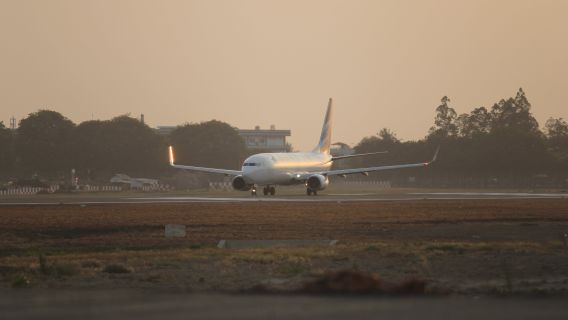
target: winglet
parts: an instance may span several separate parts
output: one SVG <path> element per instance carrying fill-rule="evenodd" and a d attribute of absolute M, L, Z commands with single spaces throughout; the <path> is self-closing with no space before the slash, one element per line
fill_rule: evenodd
<path fill-rule="evenodd" d="M 174 158 L 173 147 L 171 146 L 169 146 L 169 162 L 172 167 L 174 164 Z"/>
<path fill-rule="evenodd" d="M 430 162 L 431 163 L 435 162 L 437 159 L 438 154 L 440 149 L 440 146 L 438 146 L 432 159 Z"/>

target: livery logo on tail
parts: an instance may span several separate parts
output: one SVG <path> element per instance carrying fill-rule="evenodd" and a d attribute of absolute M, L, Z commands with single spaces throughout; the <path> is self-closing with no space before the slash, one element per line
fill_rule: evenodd
<path fill-rule="evenodd" d="M 332 124 L 332 98 L 330 98 L 328 104 L 327 111 L 325 117 L 323 126 L 320 138 L 318 145 L 314 148 L 313 152 L 323 153 L 328 154 L 330 153 L 331 138 Z"/>

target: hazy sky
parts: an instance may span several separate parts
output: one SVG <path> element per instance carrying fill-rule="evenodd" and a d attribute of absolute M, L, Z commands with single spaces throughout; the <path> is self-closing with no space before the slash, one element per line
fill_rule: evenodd
<path fill-rule="evenodd" d="M 533 112 L 541 124 L 550 116 L 568 118 L 568 0 L 497 0 L 333 1 L 327 0 L 239 1 L 49 0 L 0 0 L 0 120 L 7 124 L 11 115 L 19 119 L 41 108 L 56 110 L 77 123 L 91 119 L 106 119 L 126 113 L 137 115 L 144 113 L 150 126 L 171 125 L 215 119 L 222 120 L 240 128 L 275 125 L 292 131 L 291 141 L 296 149 L 311 149 L 318 139 L 328 97 L 335 99 L 334 141 L 357 143 L 362 137 L 375 134 L 382 126 L 392 129 L 404 140 L 422 138 L 433 123 L 434 110 L 442 96 L 448 95 L 459 114 L 480 106 L 489 107 L 500 99 L 512 96 L 522 86 L 533 106 Z"/>

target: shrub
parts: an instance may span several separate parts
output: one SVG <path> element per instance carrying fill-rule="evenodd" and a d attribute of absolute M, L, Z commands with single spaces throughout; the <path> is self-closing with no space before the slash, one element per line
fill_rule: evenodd
<path fill-rule="evenodd" d="M 19 275 L 13 280 L 12 285 L 13 288 L 21 288 L 28 287 L 30 284 L 30 280 L 24 275 Z"/>

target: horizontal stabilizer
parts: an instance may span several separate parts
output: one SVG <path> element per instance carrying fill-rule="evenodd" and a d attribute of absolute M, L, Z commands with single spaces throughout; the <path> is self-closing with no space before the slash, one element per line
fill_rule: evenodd
<path fill-rule="evenodd" d="M 332 157 L 331 161 L 335 161 L 338 160 L 351 158 L 358 157 L 368 156 L 378 154 L 384 154 L 389 152 L 387 151 L 378 151 L 380 152 L 375 152 L 358 154 L 346 155 L 342 156 L 338 156 Z"/>

